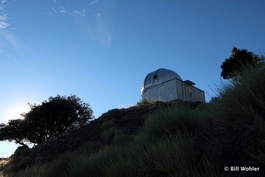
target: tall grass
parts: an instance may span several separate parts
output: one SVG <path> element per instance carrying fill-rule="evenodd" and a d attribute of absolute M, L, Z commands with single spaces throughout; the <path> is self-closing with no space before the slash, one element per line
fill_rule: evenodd
<path fill-rule="evenodd" d="M 139 144 L 142 149 L 141 151 L 144 152 L 140 161 L 141 166 L 139 167 L 146 176 L 177 176 L 181 177 L 196 176 L 198 177 L 203 176 L 219 176 L 219 173 L 215 171 L 215 167 L 214 165 L 208 156 L 208 151 L 204 150 L 208 148 L 208 142 L 212 136 L 211 127 L 213 121 L 209 113 L 202 107 L 212 107 L 208 103 L 195 110 L 191 109 L 184 105 L 177 105 L 163 109 L 149 115 L 142 130 L 139 135 L 135 137 L 135 141 Z"/>
<path fill-rule="evenodd" d="M 50 171 L 45 175 L 48 177 L 52 176 L 63 177 L 93 177 L 95 176 L 100 177 L 111 176 L 115 177 L 132 176 L 137 176 L 137 170 L 133 160 L 135 156 L 133 155 L 132 151 L 128 151 L 126 147 L 118 146 L 114 147 L 111 146 L 96 153 L 88 155 L 90 156 L 82 155 L 76 156 L 69 159 L 65 159 L 61 156 L 58 160 L 59 163 L 53 162 L 51 165 Z M 56 170 L 56 175 L 55 173 Z"/>
<path fill-rule="evenodd" d="M 174 106 L 162 109 L 154 113 L 149 115 L 146 120 L 143 128 L 139 135 L 134 138 L 141 143 L 156 142 L 156 141 L 174 134 L 181 132 L 185 134 L 194 134 L 197 132 L 200 127 L 200 123 L 195 119 L 194 114 L 195 114 L 193 110 L 192 110 L 186 106 L 182 105 L 178 106 Z"/>
<path fill-rule="evenodd" d="M 247 66 L 243 72 L 239 74 L 238 78 L 233 80 L 227 84 L 223 85 L 223 89 L 220 92 L 220 97 L 224 103 L 222 107 L 225 111 L 229 115 L 234 118 L 233 115 L 245 117 L 250 116 L 256 115 L 260 115 L 264 114 L 265 106 L 265 91 L 264 93 L 265 85 L 265 74 L 264 63 L 261 63 L 254 66 Z"/>
<path fill-rule="evenodd" d="M 255 166 L 260 167 L 260 171 L 255 173 L 247 173 L 243 176 L 257 176 L 264 175 L 265 167 L 264 159 L 265 161 L 265 153 L 265 99 L 265 70 L 264 63 L 261 63 L 255 66 L 249 66 L 240 74 L 238 78 L 223 86 L 218 100 L 219 108 L 212 116 L 215 117 L 222 115 L 221 119 L 215 120 L 213 127 L 216 137 L 211 140 L 209 151 L 211 153 L 211 157 L 214 162 L 216 167 L 219 171 L 223 171 L 223 166 Z M 234 173 L 233 176 L 239 176 L 239 173 Z"/>
<path fill-rule="evenodd" d="M 204 153 L 199 154 L 197 149 L 198 145 L 197 144 L 197 140 L 190 136 L 185 135 L 181 134 L 177 134 L 177 135 L 164 138 L 154 144 L 150 144 L 143 154 L 143 158 L 141 158 L 141 164 L 140 168 L 146 176 L 158 176 L 156 177 L 165 176 L 173 177 L 176 176 L 181 177 L 185 177 L 198 176 L 196 177 L 205 176 L 214 176 L 218 175 L 214 171 L 213 165 L 209 161 L 203 154 Z"/>
<path fill-rule="evenodd" d="M 200 141 L 199 137 L 200 123 L 196 119 L 195 112 L 185 107 L 182 106 L 178 107 L 171 107 L 160 111 L 150 115 L 145 124 L 140 134 L 136 137 L 134 141 L 121 144 L 113 144 L 97 152 L 88 155 L 82 154 L 71 158 L 62 156 L 59 160 L 55 161 L 51 164 L 51 173 L 48 173 L 47 176 L 103 176 L 117 177 L 122 176 L 152 176 L 156 177 L 161 176 L 203 176 L 207 175 L 212 176 L 216 176 L 213 166 L 201 150 L 203 145 Z M 56 169 L 58 169 L 54 175 L 52 174 Z"/>

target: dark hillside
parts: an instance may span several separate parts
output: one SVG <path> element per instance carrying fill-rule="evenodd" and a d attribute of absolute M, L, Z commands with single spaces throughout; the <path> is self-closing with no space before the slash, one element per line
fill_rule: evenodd
<path fill-rule="evenodd" d="M 30 164 L 34 164 L 39 163 L 48 162 L 62 154 L 69 152 L 74 152 L 77 150 L 83 145 L 90 142 L 98 142 L 100 145 L 100 147 L 104 147 L 105 143 L 101 137 L 102 133 L 101 127 L 103 123 L 109 121 L 113 121 L 115 128 L 121 130 L 123 134 L 130 135 L 134 135 L 138 133 L 144 122 L 145 115 L 158 109 L 172 105 L 177 104 L 184 104 L 180 101 L 173 101 L 169 103 L 156 102 L 155 104 L 149 104 L 139 105 L 127 108 L 119 109 L 114 109 L 107 112 L 97 119 L 91 122 L 87 125 L 77 130 L 72 132 L 65 136 L 60 138 L 57 140 L 43 145 L 34 147 L 30 153 Z M 199 103 L 186 103 L 192 107 L 196 107 Z"/>

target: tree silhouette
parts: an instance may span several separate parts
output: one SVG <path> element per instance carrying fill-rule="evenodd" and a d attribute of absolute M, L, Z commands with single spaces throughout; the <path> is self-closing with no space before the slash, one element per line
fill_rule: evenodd
<path fill-rule="evenodd" d="M 58 95 L 55 97 L 50 97 L 48 100 L 43 102 L 39 105 L 30 105 L 31 110 L 27 113 L 22 114 L 23 119 L 10 120 L 7 124 L 0 124 L 0 141 L 6 140 L 10 141 L 14 141 L 25 146 L 25 142 L 29 142 L 35 144 L 41 144 L 51 140 L 55 140 L 60 136 L 67 134 L 71 130 L 77 129 L 86 124 L 88 120 L 92 118 L 93 111 L 87 103 L 83 103 L 80 98 L 73 95 L 67 97 Z"/>
<path fill-rule="evenodd" d="M 258 55 L 253 54 L 253 53 L 248 51 L 245 49 L 243 49 L 241 50 L 235 47 L 233 47 L 231 56 L 224 61 L 221 66 L 222 69 L 221 76 L 224 79 L 230 79 L 235 77 L 240 73 L 247 67 L 258 63 L 260 61 Z"/>
<path fill-rule="evenodd" d="M 9 120 L 8 124 L 7 125 L 3 124 L 0 124 L 0 141 L 8 140 L 9 141 L 14 141 L 19 144 L 24 145 L 25 145 L 23 139 L 25 139 L 25 136 L 24 138 L 26 128 L 23 128 L 25 125 L 22 119 L 17 119 L 15 120 Z"/>

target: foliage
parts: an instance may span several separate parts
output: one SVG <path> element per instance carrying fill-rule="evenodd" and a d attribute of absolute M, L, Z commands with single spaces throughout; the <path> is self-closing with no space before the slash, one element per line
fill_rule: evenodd
<path fill-rule="evenodd" d="M 99 127 L 104 130 L 108 129 L 112 127 L 115 127 L 115 119 L 111 119 L 113 120 L 110 120 L 103 122 L 101 126 Z"/>
<path fill-rule="evenodd" d="M 221 66 L 222 69 L 221 76 L 224 79 L 229 79 L 234 78 L 240 73 L 243 71 L 245 66 L 248 65 L 253 65 L 258 63 L 259 61 L 259 56 L 254 54 L 253 53 L 248 51 L 245 49 L 240 50 L 235 47 L 233 47 L 231 56 L 224 61 Z"/>
<path fill-rule="evenodd" d="M 2 177 L 10 177 L 8 176 L 17 177 L 43 177 L 44 174 L 46 174 L 47 168 L 47 164 L 37 164 L 39 165 L 35 165 L 27 168 L 12 175 L 4 176 Z"/>
<path fill-rule="evenodd" d="M 18 119 L 14 120 L 9 120 L 8 124 L 0 124 L 0 141 L 8 140 L 9 141 L 14 141 L 19 144 L 23 146 L 25 146 L 25 144 L 23 142 L 25 138 L 26 133 L 29 127 L 28 126 L 22 119 Z"/>
<path fill-rule="evenodd" d="M 151 100 L 151 99 L 144 98 L 143 100 L 142 98 L 139 102 L 138 101 L 136 105 L 138 106 L 142 106 L 149 105 L 154 103 L 156 102 Z"/>
<path fill-rule="evenodd" d="M 70 171 L 70 167 L 77 162 L 73 163 L 74 161 L 75 160 L 73 155 L 69 154 L 64 154 L 60 156 L 60 157 L 53 161 L 52 165 L 49 166 L 49 170 L 46 172 L 45 176 L 50 177 L 62 177 L 69 176 Z"/>
<path fill-rule="evenodd" d="M 117 119 L 121 116 L 120 112 L 121 112 L 119 109 L 115 108 L 116 109 L 112 109 L 107 112 L 103 114 L 102 113 L 102 117 L 108 117 L 109 120 L 113 119 Z"/>
<path fill-rule="evenodd" d="M 27 113 L 21 115 L 25 118 L 23 119 L 10 120 L 7 125 L 1 123 L 0 128 L 0 141 L 6 140 L 13 141 L 20 144 L 25 145 L 25 142 L 28 142 L 36 144 L 41 144 L 49 141 L 54 140 L 71 130 L 79 128 L 87 123 L 88 120 L 92 118 L 92 111 L 88 104 L 81 101 L 81 99 L 73 95 L 67 97 L 58 95 L 55 97 L 50 97 L 48 101 L 44 101 L 39 105 L 30 105 L 31 110 Z"/>
<path fill-rule="evenodd" d="M 182 105 L 179 105 L 170 107 L 166 108 L 163 108 L 159 111 L 149 115 L 147 119 L 143 128 L 143 133 L 141 133 L 135 138 L 142 143 L 153 142 L 171 135 L 173 135 L 179 131 L 187 133 L 194 133 L 199 127 L 200 126 L 198 121 L 194 118 L 194 111 L 187 107 L 187 106 Z"/>
<path fill-rule="evenodd" d="M 110 143 L 116 138 L 116 134 L 122 133 L 120 132 L 122 131 L 113 127 L 105 130 L 104 130 L 101 136 L 104 141 L 104 142 L 109 144 Z"/>
<path fill-rule="evenodd" d="M 63 156 L 59 157 L 59 159 L 52 162 L 47 170 L 47 174 L 43 176 L 49 177 L 53 176 L 60 177 L 76 177 L 74 176 L 83 177 L 95 177 L 93 176 L 102 177 L 125 177 L 123 176 L 133 177 L 137 176 L 137 166 L 135 163 L 135 156 L 132 151 L 128 151 L 126 147 L 120 146 L 110 146 L 107 148 L 102 150 L 97 153 L 91 154 L 89 156 L 85 154 L 76 156 Z"/>
<path fill-rule="evenodd" d="M 222 113 L 222 119 L 219 118 L 218 123 L 214 125 L 215 137 L 216 141 L 212 142 L 211 143 L 210 147 L 216 150 L 211 153 L 215 162 L 216 166 L 220 168 L 220 166 L 236 164 L 245 166 L 254 164 L 262 169 L 265 167 L 264 145 L 265 133 L 265 95 L 264 91 L 265 87 L 265 63 L 260 63 L 255 66 L 250 66 L 239 75 L 239 80 L 233 80 L 228 84 L 223 86 L 223 89 L 220 93 L 219 99 L 218 101 L 220 106 L 218 112 L 213 116 L 218 116 L 218 113 Z M 260 171 L 260 173 L 264 173 L 264 171 Z"/>
<path fill-rule="evenodd" d="M 30 154 L 30 148 L 26 146 L 21 146 L 19 147 L 18 147 L 12 156 L 12 159 L 15 160 L 16 160 L 22 157 L 26 156 Z"/>
<path fill-rule="evenodd" d="M 198 153 L 198 139 L 195 138 L 186 134 L 178 133 L 177 134 L 166 137 L 159 140 L 154 143 L 149 143 L 147 148 L 144 149 L 142 158 L 140 160 L 140 170 L 144 172 L 146 176 L 152 176 L 156 177 L 165 176 L 171 176 L 169 177 L 179 176 L 183 177 L 184 176 L 188 177 L 191 176 L 201 177 L 206 176 L 216 176 L 212 165 L 206 162 L 208 159 L 202 153 Z"/>
<path fill-rule="evenodd" d="M 105 143 L 110 144 L 114 144 L 127 142 L 131 140 L 132 139 L 130 135 L 123 134 L 121 130 L 114 127 L 110 127 L 110 128 L 104 130 L 101 136 Z"/>
<path fill-rule="evenodd" d="M 101 146 L 99 142 L 97 141 L 94 141 L 87 143 L 84 145 L 80 147 L 82 148 L 78 149 L 77 154 L 90 155 L 90 154 L 98 152 L 101 148 Z"/>
<path fill-rule="evenodd" d="M 6 169 L 6 173 L 7 172 L 11 174 L 16 175 L 16 174 L 19 170 L 24 169 L 29 166 L 31 161 L 30 157 L 30 153 L 31 151 L 29 147 L 25 146 L 19 146 L 11 157 L 11 159 L 10 163 Z"/>
<path fill-rule="evenodd" d="M 146 176 L 153 177 L 158 177 L 165 176 L 172 177 L 176 176 L 181 177 L 202 177 L 206 176 L 217 177 L 254 177 L 265 176 L 265 95 L 264 91 L 265 87 L 265 63 L 259 63 L 256 65 L 250 65 L 244 68 L 238 76 L 238 79 L 231 80 L 220 89 L 219 96 L 206 103 L 201 104 L 195 109 L 190 109 L 189 107 L 176 105 L 164 108 L 160 108 L 158 111 L 150 113 L 145 120 L 144 125 L 138 135 L 134 136 L 134 140 L 116 144 L 112 136 L 122 134 L 120 130 L 116 128 L 113 119 L 102 124 L 101 128 L 103 131 L 102 138 L 111 143 L 105 143 L 105 147 L 98 149 L 98 145 L 88 144 L 76 153 L 63 155 L 49 164 L 43 176 L 74 177 L 74 176 L 85 177 L 89 176 L 106 177 L 133 176 L 142 177 Z M 260 170 L 254 172 L 230 171 L 226 172 L 223 168 L 227 166 L 250 166 L 259 167 Z"/>
<path fill-rule="evenodd" d="M 192 131 L 193 121 L 196 122 L 195 117 L 189 119 L 188 123 L 181 123 L 182 119 L 181 115 L 194 115 L 186 108 L 171 107 L 152 114 L 151 114 L 147 120 L 151 122 L 146 124 L 145 125 L 139 136 L 147 138 L 147 139 L 157 135 L 158 131 L 155 135 L 155 130 L 150 129 L 150 124 L 156 124 L 151 127 L 157 127 L 156 130 L 160 130 L 164 128 L 165 124 L 161 125 L 162 120 L 166 117 L 162 116 L 166 113 L 169 120 L 167 125 L 172 124 L 172 127 L 175 126 L 175 130 L 153 139 L 144 143 L 141 141 L 136 140 L 130 143 L 130 141 L 125 143 L 115 143 L 113 142 L 104 149 L 93 153 L 86 154 L 84 153 L 66 160 L 67 162 L 62 163 L 61 167 L 49 168 L 51 170 L 58 176 L 109 176 L 107 177 L 129 176 L 191 176 L 192 173 L 195 176 L 217 176 L 213 166 L 201 151 L 201 147 L 198 131 Z M 110 135 L 117 134 L 118 129 L 112 127 L 105 130 L 106 134 L 108 135 L 106 139 L 111 140 Z M 67 169 L 61 170 L 55 170 L 66 167 L 65 163 L 72 165 L 68 166 L 67 164 Z M 55 161 L 50 165 L 52 166 L 60 164 Z M 160 121 L 151 121 L 156 119 L 160 119 Z M 194 127 L 198 127 L 194 122 Z M 195 132 L 192 134 L 187 132 Z"/>

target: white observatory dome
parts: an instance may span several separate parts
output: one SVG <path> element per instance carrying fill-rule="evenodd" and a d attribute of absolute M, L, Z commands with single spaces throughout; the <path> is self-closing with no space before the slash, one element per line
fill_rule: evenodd
<path fill-rule="evenodd" d="M 142 94 L 148 89 L 165 82 L 175 79 L 181 80 L 182 82 L 182 78 L 176 73 L 174 71 L 162 68 L 160 68 L 150 73 L 146 76 L 144 81 L 142 85 L 141 94 Z"/>

